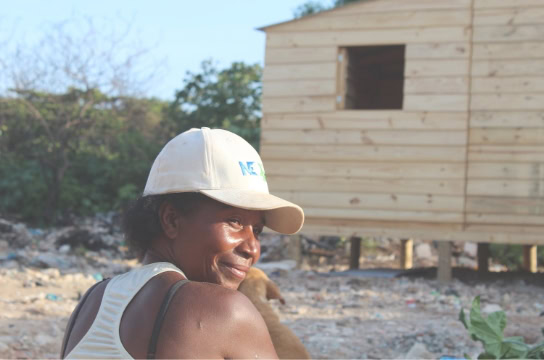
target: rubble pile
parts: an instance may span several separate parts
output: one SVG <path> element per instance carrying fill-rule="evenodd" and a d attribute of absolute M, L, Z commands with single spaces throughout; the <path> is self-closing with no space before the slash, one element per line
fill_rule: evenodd
<path fill-rule="evenodd" d="M 347 257 L 344 249 L 345 241 L 332 238 L 302 238 L 304 260 L 301 269 L 295 269 L 296 262 L 287 259 L 288 237 L 267 233 L 262 239 L 262 258 L 259 264 L 279 286 L 286 301 L 285 306 L 276 301 L 271 302 L 283 322 L 297 334 L 314 358 L 418 358 L 461 357 L 466 353 L 474 357 L 481 351 L 481 345 L 472 341 L 458 319 L 460 308 L 468 310 L 474 296 L 481 295 L 483 313 L 504 310 L 507 316 L 506 336 L 522 336 L 528 344 L 542 341 L 541 327 L 544 321 L 544 293 L 542 287 L 528 284 L 521 279 L 472 285 L 456 280 L 446 286 L 440 286 L 436 281 L 417 277 L 401 277 L 369 278 L 353 271 L 345 272 Z M 44 230 L 28 228 L 24 225 L 0 219 L 0 281 L 2 285 L 0 296 L 0 352 L 2 358 L 50 358 L 58 356 L 64 330 L 70 314 L 85 291 L 97 281 L 124 272 L 138 264 L 126 248 L 114 214 L 105 215 L 83 220 L 69 227 Z M 397 263 L 398 241 L 378 238 L 371 247 L 363 248 L 362 266 L 387 267 Z M 432 243 L 417 243 L 414 252 L 417 264 L 425 266 L 433 262 L 437 251 Z M 475 259 L 471 248 L 457 244 L 458 258 Z M 308 258 L 327 259 L 313 264 Z"/>

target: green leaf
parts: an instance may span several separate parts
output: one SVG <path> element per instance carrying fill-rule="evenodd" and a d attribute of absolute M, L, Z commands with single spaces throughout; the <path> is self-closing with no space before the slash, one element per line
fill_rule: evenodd
<path fill-rule="evenodd" d="M 530 359 L 543 359 L 544 357 L 544 342 L 541 342 L 541 343 L 534 345 L 528 352 L 526 357 Z"/>
<path fill-rule="evenodd" d="M 480 299 L 478 295 L 473 301 L 470 316 L 470 326 L 469 330 L 472 335 L 483 343 L 485 351 L 497 358 L 501 356 L 502 331 L 500 327 L 502 323 L 499 315 L 495 315 L 490 322 L 481 315 L 480 306 Z"/>

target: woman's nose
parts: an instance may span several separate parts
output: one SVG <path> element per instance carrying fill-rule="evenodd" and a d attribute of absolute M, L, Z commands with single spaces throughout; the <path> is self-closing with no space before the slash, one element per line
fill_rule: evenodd
<path fill-rule="evenodd" d="M 260 255 L 260 243 L 257 237 L 254 232 L 253 227 L 249 226 L 245 228 L 244 235 L 244 240 L 239 247 L 239 251 L 243 253 L 245 258 L 253 258 L 253 264 L 257 261 Z"/>

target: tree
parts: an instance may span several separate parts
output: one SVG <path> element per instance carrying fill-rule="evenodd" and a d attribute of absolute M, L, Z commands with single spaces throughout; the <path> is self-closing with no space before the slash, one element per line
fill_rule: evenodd
<path fill-rule="evenodd" d="M 116 133 L 122 126 L 120 112 L 126 112 L 133 98 L 144 93 L 144 87 L 154 76 L 153 70 L 144 72 L 140 66 L 147 51 L 128 42 L 129 27 L 119 34 L 110 26 L 100 24 L 100 32 L 92 21 L 73 21 L 53 25 L 45 31 L 41 40 L 35 45 L 16 44 L 7 48 L 13 50 L 0 61 L 0 68 L 6 79 L 1 85 L 4 93 L 0 101 L 0 147 L 6 150 L 6 157 L 1 159 L 0 174 L 5 180 L 19 159 L 21 163 L 15 175 L 25 173 L 24 166 L 35 166 L 39 170 L 33 172 L 33 182 L 46 185 L 45 197 L 40 205 L 43 217 L 49 222 L 55 221 L 59 213 L 66 175 L 79 154 L 84 152 L 99 157 L 111 157 L 110 146 Z M 33 196 L 27 194 L 7 207 L 15 208 L 25 206 L 22 202 Z M 0 190 L 9 189 L 9 184 L 0 183 Z"/>
<path fill-rule="evenodd" d="M 170 137 L 194 127 L 214 127 L 226 129 L 236 133 L 244 138 L 259 150 L 261 107 L 260 101 L 261 93 L 261 79 L 262 69 L 258 64 L 250 65 L 239 62 L 235 62 L 225 69 L 219 71 L 210 59 L 201 63 L 201 73 L 187 73 L 182 89 L 176 92 L 175 100 L 170 105 L 168 116 L 170 120 Z"/>
<path fill-rule="evenodd" d="M 310 15 L 318 13 L 322 11 L 329 10 L 343 6 L 352 3 L 360 1 L 368 1 L 366 0 L 334 0 L 331 5 L 326 5 L 321 2 L 313 0 L 310 0 L 297 7 L 293 12 L 294 18 L 299 18 Z"/>
<path fill-rule="evenodd" d="M 318 1 L 309 1 L 300 5 L 294 10 L 293 14 L 295 18 L 302 18 L 302 17 L 318 13 L 322 11 L 328 10 L 329 8 L 322 3 Z"/>

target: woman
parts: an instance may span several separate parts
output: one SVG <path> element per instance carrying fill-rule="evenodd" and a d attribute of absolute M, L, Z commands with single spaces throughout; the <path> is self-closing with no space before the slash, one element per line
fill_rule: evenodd
<path fill-rule="evenodd" d="M 225 130 L 204 128 L 190 130 L 172 139 L 162 150 L 152 166 L 143 195 L 127 213 L 124 222 L 125 234 L 129 244 L 141 253 L 143 266 L 98 284 L 87 291 L 70 318 L 64 338 L 61 358 L 277 358 L 264 321 L 249 300 L 236 290 L 251 266 L 256 263 L 260 255 L 259 234 L 265 226 L 285 234 L 295 233 L 302 227 L 304 216 L 300 207 L 269 194 L 263 167 L 259 155 L 245 140 Z"/>

